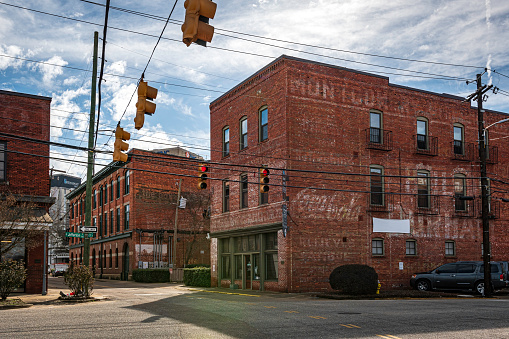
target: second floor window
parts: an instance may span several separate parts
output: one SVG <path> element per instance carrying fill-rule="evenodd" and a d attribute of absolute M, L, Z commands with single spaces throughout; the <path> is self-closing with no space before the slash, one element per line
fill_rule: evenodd
<path fill-rule="evenodd" d="M 371 194 L 370 197 L 370 201 L 371 205 L 375 205 L 382 206 L 384 205 L 383 182 L 383 168 L 374 166 L 370 168 L 370 190 Z"/>
<path fill-rule="evenodd" d="M 247 130 L 247 117 L 245 117 L 241 119 L 240 124 L 240 151 L 248 146 L 248 140 L 247 135 L 248 137 Z"/>
<path fill-rule="evenodd" d="M 230 197 L 229 182 L 227 181 L 223 181 L 223 212 L 229 212 L 230 208 Z"/>
<path fill-rule="evenodd" d="M 229 127 L 225 127 L 223 130 L 223 139 L 222 137 L 223 142 L 222 153 L 223 151 L 223 156 L 228 156 L 230 151 L 229 144 L 230 139 L 229 132 Z"/>
<path fill-rule="evenodd" d="M 371 111 L 370 114 L 370 142 L 373 143 L 377 143 L 381 144 L 382 142 L 382 116 L 381 112 L 375 111 Z"/>
<path fill-rule="evenodd" d="M 120 198 L 120 177 L 117 178 L 116 193 L 116 197 L 117 199 Z"/>
<path fill-rule="evenodd" d="M 261 142 L 268 139 L 268 110 L 265 106 L 265 108 L 262 108 L 259 112 L 259 141 Z"/>
<path fill-rule="evenodd" d="M 94 190 L 92 199 L 93 201 L 93 209 L 96 209 L 97 205 L 97 190 Z"/>
<path fill-rule="evenodd" d="M 125 205 L 124 208 L 124 229 L 127 230 L 129 229 L 129 213 L 130 213 L 129 209 L 129 205 Z"/>
<path fill-rule="evenodd" d="M 103 216 L 104 218 L 104 236 L 108 235 L 107 234 L 108 224 L 108 215 L 106 211 Z"/>
<path fill-rule="evenodd" d="M 114 215 L 113 211 L 114 210 L 110 211 L 110 234 L 113 234 L 114 232 Z"/>
<path fill-rule="evenodd" d="M 455 124 L 453 128 L 454 134 L 454 154 L 463 155 L 464 153 L 464 134 L 462 125 L 458 124 Z"/>
<path fill-rule="evenodd" d="M 418 207 L 421 208 L 430 208 L 430 190 L 429 173 L 425 171 L 418 171 L 417 173 L 417 177 L 418 203 Z"/>
<path fill-rule="evenodd" d="M 112 180 L 110 186 L 110 201 L 113 201 L 114 199 L 114 180 Z"/>
<path fill-rule="evenodd" d="M 116 217 L 117 217 L 116 224 L 116 232 L 120 232 L 120 217 L 121 215 L 120 208 L 117 208 Z"/>
<path fill-rule="evenodd" d="M 426 119 L 424 118 L 419 118 L 417 121 L 417 148 L 425 150 L 428 149 L 428 123 Z"/>
<path fill-rule="evenodd" d="M 248 176 L 247 174 L 243 174 L 240 178 L 240 207 L 243 208 L 247 208 L 248 206 Z"/>

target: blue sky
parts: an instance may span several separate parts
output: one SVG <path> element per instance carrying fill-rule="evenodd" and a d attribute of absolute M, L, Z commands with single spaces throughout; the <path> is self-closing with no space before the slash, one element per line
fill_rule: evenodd
<path fill-rule="evenodd" d="M 175 1 L 149 1 L 111 0 L 105 54 L 105 64 L 98 144 L 98 150 L 113 151 L 113 131 L 119 120 L 122 127 L 131 133 L 130 147 L 152 149 L 180 146 L 209 158 L 209 103 L 259 69 L 283 54 L 388 76 L 393 83 L 434 92 L 465 96 L 475 91 L 475 84 L 467 85 L 463 79 L 472 79 L 487 66 L 489 70 L 482 79 L 502 90 L 496 95 L 491 93 L 484 104 L 486 108 L 509 113 L 509 1 L 498 0 L 421 1 L 411 5 L 408 0 L 353 0 L 321 1 L 269 0 L 217 1 L 217 13 L 211 24 L 217 29 L 209 48 L 183 44 L 180 26 L 184 17 L 184 0 L 179 0 L 145 73 L 145 78 L 151 86 L 158 88 L 157 109 L 153 116 L 146 116 L 144 128 L 139 131 L 134 129 L 136 96 L 129 102 L 158 38 L 136 33 L 159 36 Z M 93 37 L 96 30 L 102 39 L 106 0 L 56 0 L 0 0 L 0 89 L 52 97 L 51 139 L 56 142 L 86 146 L 90 101 Z M 86 173 L 84 163 L 86 154 L 65 148 L 51 147 L 51 167 L 83 178 Z M 111 155 L 99 154 L 97 170 L 111 161 Z M 77 160 L 73 164 L 58 159 Z M 99 56 L 103 52 L 100 40 Z"/>

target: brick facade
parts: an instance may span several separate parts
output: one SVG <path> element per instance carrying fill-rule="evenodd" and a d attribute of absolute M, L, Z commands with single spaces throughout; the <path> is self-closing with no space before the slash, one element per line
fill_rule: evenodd
<path fill-rule="evenodd" d="M 210 264 L 210 241 L 206 238 L 209 231 L 209 217 L 204 218 L 203 213 L 209 206 L 209 190 L 198 190 L 197 185 L 198 162 L 182 157 L 134 149 L 129 154 L 127 163 L 117 162 L 111 163 L 94 176 L 92 192 L 96 192 L 92 202 L 92 218 L 100 231 L 91 239 L 90 262 L 97 276 L 126 279 L 132 275 L 133 269 L 145 267 L 166 267 L 175 263 L 177 267 L 182 267 L 186 264 Z M 79 226 L 84 225 L 85 219 L 85 202 L 86 185 L 82 185 L 67 195 L 70 201 L 70 232 L 79 232 Z M 187 199 L 186 209 L 179 209 L 178 216 L 176 264 L 173 259 L 173 239 L 179 179 L 183 179 L 181 196 Z M 83 243 L 81 238 L 69 238 L 71 261 L 82 263 Z M 129 209 L 129 222 L 126 224 L 126 205 Z M 129 188 L 126 192 L 126 177 L 129 178 Z"/>
<path fill-rule="evenodd" d="M 0 146 L 2 146 L 3 160 L 5 168 L 0 165 L 0 195 L 4 196 L 10 194 L 16 195 L 20 201 L 34 203 L 39 210 L 38 216 L 48 211 L 54 199 L 50 198 L 49 153 L 50 127 L 50 108 L 51 98 L 6 91 L 0 91 Z M 25 260 L 27 271 L 27 277 L 24 288 L 26 293 L 42 293 L 48 287 L 42 285 L 46 274 L 44 258 L 45 249 L 44 244 L 44 232 L 42 231 L 32 235 L 39 240 L 32 246 L 26 248 L 25 255 Z M 48 229 L 49 224 L 45 223 L 43 229 Z M 41 140 L 43 143 L 33 141 L 28 139 Z"/>
<path fill-rule="evenodd" d="M 210 104 L 211 118 L 212 178 L 212 208 L 211 228 L 212 244 L 213 285 L 271 289 L 292 292 L 329 290 L 328 278 L 334 267 L 345 264 L 360 263 L 375 267 L 384 288 L 408 288 L 411 273 L 430 269 L 447 262 L 462 260 L 481 260 L 482 230 L 480 214 L 479 166 L 477 144 L 477 110 L 458 97 L 433 93 L 391 84 L 388 78 L 334 66 L 282 56 Z M 498 139 L 508 134 L 508 124 L 490 128 L 490 154 L 488 173 L 492 180 L 492 204 L 491 235 L 493 260 L 508 260 L 509 247 L 505 228 L 508 210 L 500 200 L 503 196 L 495 190 L 506 186 L 501 181 L 509 177 L 507 164 L 509 139 Z M 373 218 L 384 219 L 409 220 L 410 233 L 373 232 Z M 264 165 L 271 171 L 268 204 L 260 204 L 258 169 Z M 277 231 L 277 279 L 267 279 L 272 253 L 263 241 Z M 285 238 L 282 231 L 283 169 L 287 175 L 288 232 Z M 268 139 L 260 141 L 260 113 L 266 108 L 268 112 Z M 248 206 L 242 209 L 240 175 L 248 175 Z M 455 189 L 456 182 L 463 182 L 463 195 L 475 197 L 456 206 Z M 247 148 L 240 149 L 240 120 L 248 120 Z M 376 169 L 382 171 L 383 193 L 372 194 Z M 485 115 L 486 125 L 507 118 L 507 114 L 487 111 Z M 224 179 L 229 183 L 229 211 L 224 211 Z M 370 113 L 381 117 L 380 128 L 370 129 Z M 228 130 L 229 154 L 224 154 L 224 130 Z M 454 149 L 454 125 L 462 136 Z M 417 129 L 418 119 L 426 129 L 424 136 Z M 373 254 L 373 244 L 381 244 L 380 254 Z M 249 246 L 250 237 L 261 243 Z M 243 237 L 247 237 L 248 247 L 242 245 Z M 227 163 L 232 166 L 221 166 L 214 163 Z"/>

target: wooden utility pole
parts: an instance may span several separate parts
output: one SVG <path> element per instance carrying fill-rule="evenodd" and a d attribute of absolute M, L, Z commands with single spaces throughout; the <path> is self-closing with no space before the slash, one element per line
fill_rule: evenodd
<path fill-rule="evenodd" d="M 93 150 L 94 146 L 94 135 L 95 113 L 96 88 L 97 68 L 98 40 L 98 33 L 97 30 L 94 34 L 93 68 L 92 73 L 91 100 L 89 130 L 88 151 L 87 177 L 86 186 L 85 209 L 85 226 L 91 226 L 92 198 L 92 182 L 94 167 L 94 154 Z M 83 262 L 87 268 L 90 264 L 90 239 L 87 232 L 84 232 Z"/>

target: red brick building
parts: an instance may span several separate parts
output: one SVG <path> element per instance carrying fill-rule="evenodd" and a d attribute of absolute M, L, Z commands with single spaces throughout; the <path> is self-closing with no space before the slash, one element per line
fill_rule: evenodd
<path fill-rule="evenodd" d="M 128 162 L 113 162 L 94 175 L 92 193 L 92 226 L 97 226 L 98 231 L 91 240 L 90 255 L 90 263 L 97 277 L 127 280 L 132 274 L 133 269 L 142 268 L 154 268 L 183 267 L 190 264 L 210 264 L 210 240 L 206 239 L 209 231 L 209 219 L 203 212 L 209 208 L 209 191 L 197 189 L 198 160 L 167 154 L 162 151 L 146 151 L 134 149 L 129 152 Z M 70 232 L 80 232 L 79 227 L 84 226 L 86 183 L 66 195 L 70 203 Z M 81 263 L 83 259 L 83 238 L 69 238 L 70 254 L 71 261 Z M 186 208 L 179 209 L 177 223 L 177 238 L 176 261 L 174 247 L 175 214 L 180 179 L 182 180 L 181 196 L 187 200 Z"/>
<path fill-rule="evenodd" d="M 211 103 L 211 171 L 212 183 L 211 252 L 213 286 L 298 292 L 329 290 L 328 277 L 334 268 L 344 264 L 360 263 L 374 267 L 384 288 L 408 288 L 412 273 L 430 269 L 447 262 L 462 260 L 482 260 L 482 230 L 480 211 L 477 110 L 461 98 L 392 84 L 385 77 L 283 55 Z M 489 149 L 488 172 L 491 179 L 491 235 L 493 260 L 509 260 L 509 239 L 506 231 L 508 208 L 500 201 L 508 187 L 509 170 L 507 163 L 509 148 L 508 125 L 501 124 L 489 129 Z M 269 191 L 261 194 L 260 171 L 263 167 L 269 170 Z M 486 111 L 486 125 L 507 118 L 508 114 Z M 283 215 L 286 208 L 287 235 L 283 234 Z M 475 197 L 471 202 L 459 196 Z"/>
<path fill-rule="evenodd" d="M 0 91 L 0 197 L 4 203 L 7 196 L 13 195 L 19 204 L 30 204 L 28 220 L 15 220 L 14 223 L 2 221 L 4 232 L 2 236 L 2 245 L 4 249 L 11 244 L 17 243 L 14 249 L 2 255 L 2 261 L 11 258 L 24 260 L 27 270 L 27 277 L 24 287 L 25 293 L 45 293 L 47 289 L 46 270 L 46 260 L 47 232 L 51 224 L 51 219 L 47 213 L 54 200 L 50 195 L 49 158 L 50 124 L 50 108 L 51 98 L 27 94 L 4 91 Z M 19 234 L 15 237 L 13 232 L 17 229 Z M 25 240 L 19 242 L 13 238 L 21 238 Z"/>

